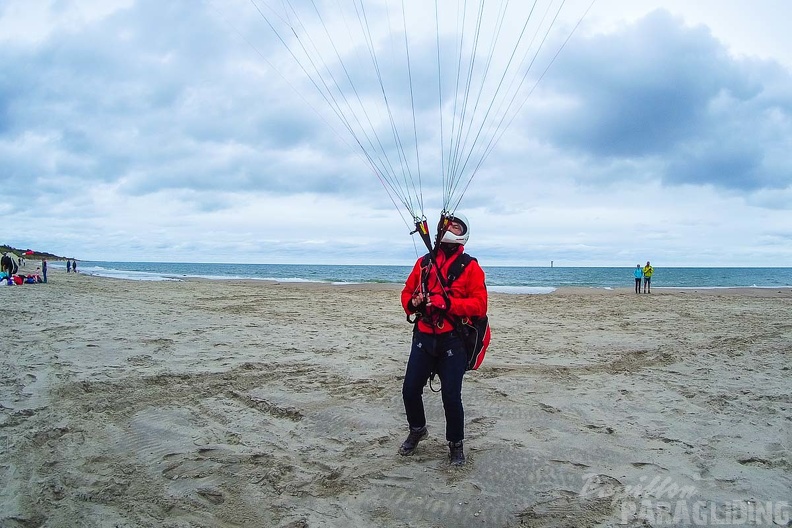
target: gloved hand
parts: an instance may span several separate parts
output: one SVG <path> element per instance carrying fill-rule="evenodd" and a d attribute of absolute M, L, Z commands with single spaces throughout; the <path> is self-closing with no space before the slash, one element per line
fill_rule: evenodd
<path fill-rule="evenodd" d="M 413 308 L 416 308 L 425 301 L 425 295 L 419 292 L 414 295 L 411 299 L 410 303 Z"/>
<path fill-rule="evenodd" d="M 430 294 L 427 302 L 427 306 L 430 306 L 436 309 L 443 310 L 448 310 L 450 307 L 450 299 L 445 299 L 442 295 L 438 294 Z"/>

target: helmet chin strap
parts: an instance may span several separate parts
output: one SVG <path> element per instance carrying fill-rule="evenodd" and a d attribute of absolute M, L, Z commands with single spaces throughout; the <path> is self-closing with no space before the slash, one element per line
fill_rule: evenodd
<path fill-rule="evenodd" d="M 451 243 L 445 243 L 441 242 L 440 246 L 440 251 L 442 251 L 447 257 L 457 252 L 460 245 Z"/>

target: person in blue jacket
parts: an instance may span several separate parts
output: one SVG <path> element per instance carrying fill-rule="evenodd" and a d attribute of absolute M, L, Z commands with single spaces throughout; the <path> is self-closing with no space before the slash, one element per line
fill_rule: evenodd
<path fill-rule="evenodd" d="M 641 284 L 643 276 L 643 269 L 639 263 L 634 271 L 635 285 L 635 293 L 641 293 Z"/>

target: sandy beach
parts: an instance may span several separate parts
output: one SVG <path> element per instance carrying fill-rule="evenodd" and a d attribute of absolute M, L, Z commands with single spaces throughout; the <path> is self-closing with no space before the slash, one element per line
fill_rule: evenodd
<path fill-rule="evenodd" d="M 48 284 L 3 287 L 0 294 L 5 309 L 0 374 L 0 527 L 499 527 L 684 526 L 713 525 L 745 513 L 748 525 L 791 526 L 792 462 L 792 289 L 700 290 L 655 290 L 651 295 L 635 295 L 629 282 L 623 290 L 564 289 L 548 295 L 490 294 L 493 342 L 482 369 L 467 374 L 464 389 L 467 465 L 459 470 L 448 465 L 440 394 L 425 393 L 430 434 L 411 458 L 396 454 L 406 430 L 400 390 L 412 333 L 398 302 L 398 285 L 343 286 L 234 281 L 137 282 L 70 274 L 51 269 Z"/>

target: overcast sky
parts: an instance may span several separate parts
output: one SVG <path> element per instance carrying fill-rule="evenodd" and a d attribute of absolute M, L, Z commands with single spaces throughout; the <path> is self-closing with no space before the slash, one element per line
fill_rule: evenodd
<path fill-rule="evenodd" d="M 90 260 L 197 262 L 410 264 L 421 250 L 385 189 L 354 145 L 295 68 L 255 7 L 246 0 L 7 0 L 0 3 L 0 201 L 4 244 Z M 597 0 L 469 185 L 459 208 L 472 222 L 468 250 L 485 265 L 630 266 L 651 260 L 654 266 L 791 266 L 792 259 L 792 58 L 792 3 L 787 0 L 632 0 Z M 568 1 L 546 49 L 555 52 L 590 2 Z M 423 173 L 425 215 L 435 223 L 443 203 L 435 193 L 441 177 Z M 437 69 L 435 49 L 416 47 L 411 57 L 417 81 Z M 427 89 L 416 93 L 417 127 L 428 131 L 437 126 Z M 360 84 L 364 98 L 378 87 Z"/>

